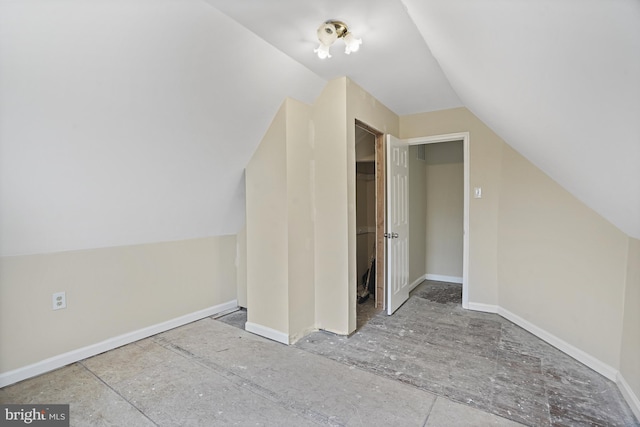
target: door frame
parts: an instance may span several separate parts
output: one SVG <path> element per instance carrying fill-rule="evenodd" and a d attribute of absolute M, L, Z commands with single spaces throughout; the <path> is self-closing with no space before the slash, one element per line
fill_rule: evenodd
<path fill-rule="evenodd" d="M 463 217 L 463 273 L 462 296 L 462 308 L 469 309 L 469 223 L 470 167 L 470 153 L 469 149 L 470 137 L 470 132 L 460 132 L 458 133 L 442 134 L 438 135 L 410 138 L 405 139 L 409 145 L 417 145 L 448 142 L 463 141 L 464 196 Z M 384 195 L 385 199 L 386 202 L 386 195 Z"/>

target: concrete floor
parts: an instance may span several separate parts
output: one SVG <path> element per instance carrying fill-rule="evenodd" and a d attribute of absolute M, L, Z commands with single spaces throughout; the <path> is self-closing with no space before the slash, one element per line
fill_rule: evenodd
<path fill-rule="evenodd" d="M 549 368 L 539 354 L 549 351 L 544 343 L 519 339 L 528 334 L 496 316 L 462 311 L 452 300 L 457 291 L 437 284 L 427 289 L 420 287 L 396 315 L 389 317 L 379 312 L 350 339 L 318 331 L 294 346 L 285 346 L 240 330 L 246 320 L 246 312 L 240 311 L 216 320 L 208 318 L 102 354 L 0 390 L 0 403 L 69 403 L 72 426 L 200 426 L 230 425 L 295 426 L 318 425 L 355 426 L 516 426 L 520 424 L 505 417 L 522 421 L 526 425 L 638 425 L 613 384 L 571 359 L 554 361 Z M 526 389 L 531 386 L 536 394 L 539 386 L 544 388 L 549 404 L 546 409 L 529 399 Z M 538 383 L 538 359 L 541 372 L 577 389 L 548 387 L 552 382 Z M 449 346 L 455 350 L 448 369 L 440 361 L 448 353 L 424 353 Z M 521 392 L 523 399 L 510 401 L 500 393 L 500 387 Z M 482 358 L 494 360 L 495 370 L 490 374 L 476 364 Z M 487 328 L 490 334 L 458 335 L 461 329 L 479 331 Z M 496 323 L 502 338 L 485 346 L 481 341 L 495 339 Z M 436 323 L 428 317 L 415 317 L 416 311 L 440 317 Z M 522 355 L 511 359 L 501 357 L 503 350 Z M 519 376 L 509 377 L 508 365 L 518 368 Z M 513 407 L 517 414 L 501 413 L 501 408 Z M 548 416 L 541 424 L 536 411 L 541 411 Z"/>
<path fill-rule="evenodd" d="M 320 425 L 343 426 L 513 426 L 517 424 L 405 384 L 292 347 L 288 347 L 256 336 L 222 322 L 207 318 L 153 337 L 119 348 L 0 390 L 0 403 L 70 403 L 71 426 L 303 426 Z"/>
<path fill-rule="evenodd" d="M 391 317 L 380 312 L 348 339 L 324 332 L 313 333 L 296 343 L 296 347 L 415 387 L 472 407 L 531 426 L 638 426 L 639 424 L 615 384 L 519 327 L 497 315 L 464 310 L 461 306 L 461 285 L 436 282 L 424 282 L 413 291 L 409 300 Z"/>

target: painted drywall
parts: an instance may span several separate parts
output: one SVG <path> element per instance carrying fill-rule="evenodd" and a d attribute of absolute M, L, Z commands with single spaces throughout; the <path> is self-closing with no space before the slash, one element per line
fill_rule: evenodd
<path fill-rule="evenodd" d="M 312 120 L 314 157 L 315 229 L 315 301 L 316 323 L 319 328 L 340 334 L 348 334 L 349 291 L 348 286 L 348 246 L 347 195 L 347 122 L 346 118 L 347 98 L 346 77 L 329 81 L 314 104 Z M 354 127 L 352 122 L 349 127 Z M 353 211 L 355 217 L 355 205 Z"/>
<path fill-rule="evenodd" d="M 427 223 L 426 174 L 426 161 L 418 158 L 418 151 L 425 147 L 413 145 L 409 147 L 409 284 L 413 284 L 427 274 L 427 245 L 427 232 L 426 227 Z"/>
<path fill-rule="evenodd" d="M 289 305 L 288 266 L 289 260 L 287 183 L 286 124 L 286 100 L 280 108 L 246 168 L 246 218 L 247 252 L 247 322 L 277 331 L 287 337 L 289 332 Z"/>
<path fill-rule="evenodd" d="M 237 278 L 237 302 L 239 307 L 247 308 L 247 266 L 246 262 L 247 254 L 247 248 L 246 225 L 236 234 L 237 242 L 236 262 Z"/>
<path fill-rule="evenodd" d="M 463 145 L 461 141 L 452 142 L 429 144 L 425 145 L 425 152 L 426 161 L 425 174 L 426 184 L 424 190 L 426 201 L 426 255 L 426 274 L 436 276 L 444 276 L 454 278 L 463 278 L 463 237 L 464 199 L 464 168 Z"/>
<path fill-rule="evenodd" d="M 635 411 L 637 416 L 640 417 L 640 302 L 640 240 L 629 238 L 627 262 L 626 281 L 625 297 L 620 364 L 620 373 L 635 395 Z"/>
<path fill-rule="evenodd" d="M 629 238 L 613 225 L 578 200 L 505 143 L 502 156 L 498 229 L 498 258 L 499 306 L 587 353 L 615 369 L 619 367 L 627 251 Z"/>
<path fill-rule="evenodd" d="M 248 322 L 275 331 L 278 340 L 293 342 L 314 327 L 346 335 L 356 327 L 357 241 L 355 181 L 355 120 L 359 119 L 376 129 L 398 133 L 397 116 L 356 85 L 344 77 L 328 83 L 316 102 L 310 107 L 291 99 L 285 101 L 246 169 L 247 243 L 247 288 Z"/>
<path fill-rule="evenodd" d="M 313 152 L 310 135 L 311 125 L 311 107 L 299 101 L 286 99 L 286 143 L 288 243 L 288 277 L 289 295 L 288 299 L 289 321 L 289 342 L 293 343 L 309 332 L 315 329 L 315 312 L 314 249 L 315 234 L 313 216 L 314 199 Z"/>
<path fill-rule="evenodd" d="M 311 103 L 325 85 L 325 81 L 215 8 L 199 0 L 120 0 L 0 1 L 0 152 L 0 255 L 21 255 L 186 239 L 237 233 L 244 223 L 243 170 L 283 99 L 289 95 Z"/>
<path fill-rule="evenodd" d="M 6 257 L 0 258 L 0 370 L 0 374 L 20 368 L 124 334 L 236 299 L 236 272 L 235 268 L 236 238 L 231 235 L 189 240 L 37 255 Z M 52 293 L 66 291 L 67 309 L 52 311 Z"/>
<path fill-rule="evenodd" d="M 404 116 L 400 117 L 400 138 L 407 138 L 428 136 L 461 132 L 470 132 L 470 187 L 483 187 L 483 199 L 471 199 L 469 205 L 469 302 L 491 305 L 498 305 L 497 254 L 498 208 L 500 181 L 500 169 L 503 141 L 465 107 L 447 110 Z"/>
<path fill-rule="evenodd" d="M 247 297 L 248 329 L 261 334 L 267 331 L 265 336 L 287 343 L 293 343 L 315 327 L 313 188 L 313 149 L 310 136 L 310 125 L 311 107 L 299 101 L 286 98 L 246 169 L 246 195 Z"/>

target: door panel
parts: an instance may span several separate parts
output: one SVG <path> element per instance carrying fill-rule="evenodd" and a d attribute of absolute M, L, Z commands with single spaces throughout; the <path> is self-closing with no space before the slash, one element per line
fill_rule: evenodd
<path fill-rule="evenodd" d="M 408 143 L 392 136 L 387 134 L 387 155 L 386 159 L 387 173 L 387 200 L 386 231 L 387 261 L 386 265 L 387 281 L 387 314 L 392 315 L 409 297 L 409 267 L 408 263 L 409 257 L 409 247 L 408 243 L 409 233 L 408 202 L 409 167 L 408 162 Z"/>

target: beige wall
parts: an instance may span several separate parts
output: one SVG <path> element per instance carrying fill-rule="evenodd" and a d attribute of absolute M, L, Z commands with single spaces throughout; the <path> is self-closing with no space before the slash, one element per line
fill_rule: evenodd
<path fill-rule="evenodd" d="M 289 294 L 288 283 L 288 225 L 286 131 L 286 101 L 282 105 L 246 169 L 246 217 L 247 251 L 247 321 L 289 335 L 288 303 Z"/>
<path fill-rule="evenodd" d="M 288 238 L 289 261 L 288 270 L 289 300 L 289 342 L 294 342 L 315 328 L 314 251 L 313 192 L 313 150 L 310 133 L 311 106 L 289 98 L 286 103 L 287 108 L 286 135 L 287 158 Z"/>
<path fill-rule="evenodd" d="M 236 299 L 236 273 L 235 268 L 236 236 L 221 236 L 201 239 L 24 256 L 5 257 L 0 260 L 0 374 L 23 367 L 118 336 Z M 67 309 L 52 311 L 52 293 L 66 291 Z"/>
<path fill-rule="evenodd" d="M 312 107 L 290 100 L 285 102 L 246 170 L 247 224 L 247 288 L 248 322 L 264 326 L 287 335 L 292 342 L 313 327 L 345 335 L 356 329 L 357 244 L 355 175 L 355 122 L 356 118 L 381 131 L 398 134 L 398 117 L 347 78 L 340 78 L 329 82 Z"/>
<path fill-rule="evenodd" d="M 237 269 L 237 298 L 238 306 L 245 308 L 247 307 L 247 266 L 246 261 L 247 253 L 246 230 L 246 224 L 237 234 L 236 271 Z"/>
<path fill-rule="evenodd" d="M 503 146 L 498 223 L 498 263 L 499 305 L 614 368 L 619 367 L 624 295 L 625 260 L 628 248 L 627 236 L 582 203 L 506 144 Z"/>
<path fill-rule="evenodd" d="M 621 352 L 620 373 L 635 395 L 636 402 L 640 402 L 640 240 L 629 238 L 627 262 L 625 298 Z M 640 405 L 635 407 L 636 414 L 640 419 Z"/>
<path fill-rule="evenodd" d="M 293 99 L 286 99 L 246 169 L 247 224 L 246 228 L 247 308 L 247 320 L 255 333 L 268 328 L 278 333 L 277 339 L 289 343 L 294 342 L 315 327 L 313 191 L 313 148 L 311 143 L 310 126 L 311 107 Z"/>
<path fill-rule="evenodd" d="M 426 198 L 426 274 L 444 276 L 461 280 L 463 273 L 463 230 L 464 208 L 464 168 L 463 145 L 462 141 L 430 144 L 425 145 L 426 153 L 426 166 L 425 170 L 426 184 L 424 191 Z"/>
<path fill-rule="evenodd" d="M 419 146 L 409 146 L 409 284 L 413 284 L 418 280 L 426 275 L 427 271 L 427 267 L 426 262 L 427 258 L 426 247 L 427 238 L 426 223 L 427 219 L 426 184 L 426 161 L 417 158 Z"/>
<path fill-rule="evenodd" d="M 465 107 L 447 110 L 404 116 L 400 117 L 400 138 L 407 138 L 428 136 L 470 131 L 470 187 L 483 187 L 483 199 L 471 199 L 469 205 L 469 302 L 493 305 L 498 304 L 497 267 L 497 231 L 498 197 L 500 182 L 500 169 L 503 141 Z"/>
<path fill-rule="evenodd" d="M 313 126 L 315 214 L 315 292 L 316 324 L 318 328 L 341 334 L 349 334 L 348 323 L 349 304 L 348 273 L 348 252 L 347 181 L 347 163 L 346 78 L 340 78 L 329 82 L 313 106 Z"/>

